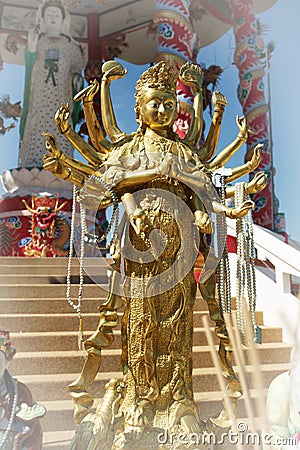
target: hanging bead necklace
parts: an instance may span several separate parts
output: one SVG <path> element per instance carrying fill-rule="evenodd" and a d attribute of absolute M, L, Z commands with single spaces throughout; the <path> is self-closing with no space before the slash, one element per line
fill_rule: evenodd
<path fill-rule="evenodd" d="M 67 273 L 67 282 L 66 297 L 69 304 L 76 312 L 78 316 L 79 320 L 78 349 L 82 349 L 83 345 L 83 325 L 81 312 L 81 308 L 83 287 L 83 269 L 84 247 L 84 241 L 85 240 L 81 239 L 80 246 L 79 271 L 79 281 L 78 294 L 77 305 L 71 298 L 71 283 L 72 261 L 74 253 L 74 245 L 75 225 L 76 207 L 77 189 L 74 184 L 73 189 L 72 212 L 71 219 L 70 242 L 69 256 L 68 260 Z M 82 233 L 82 227 L 81 230 Z"/>
<path fill-rule="evenodd" d="M 253 232 L 253 224 L 251 212 L 248 212 L 244 217 L 236 220 L 237 255 L 237 293 L 236 297 L 237 309 L 237 320 L 239 329 L 243 343 L 246 345 L 248 340 L 247 334 L 245 313 L 242 300 L 244 293 L 245 285 L 247 286 L 248 306 L 254 334 L 255 340 L 257 342 L 261 341 L 260 333 L 260 329 L 257 325 L 255 316 L 256 304 L 256 280 L 254 263 L 255 255 Z M 249 196 L 245 196 L 245 183 L 237 183 L 235 193 L 235 207 L 240 207 L 245 200 L 249 200 Z"/>
<path fill-rule="evenodd" d="M 217 239 L 218 241 L 218 254 L 219 262 L 217 270 L 218 280 L 218 289 L 219 303 L 222 314 L 226 313 L 231 317 L 231 296 L 230 273 L 229 261 L 228 252 L 226 241 L 226 219 L 225 214 L 217 214 L 216 217 Z M 221 174 L 218 177 L 218 191 L 220 198 L 222 204 L 225 205 L 225 175 Z"/>
<path fill-rule="evenodd" d="M 88 180 L 96 180 L 110 192 L 113 202 L 113 213 L 108 227 L 104 234 L 100 237 L 95 234 L 88 233 L 86 223 L 86 208 L 80 200 L 79 191 L 74 184 L 73 189 L 72 214 L 71 219 L 70 242 L 70 246 L 67 270 L 67 282 L 66 297 L 69 304 L 76 312 L 79 319 L 78 348 L 83 351 L 84 347 L 83 320 L 81 311 L 83 287 L 84 281 L 83 270 L 85 250 L 85 243 L 98 247 L 100 249 L 109 249 L 111 244 L 117 240 L 118 235 L 119 213 L 119 203 L 117 194 L 100 176 L 92 175 Z M 71 283 L 72 261 L 74 254 L 75 219 L 76 213 L 76 203 L 79 198 L 80 205 L 80 216 L 81 234 L 80 245 L 79 268 L 79 283 L 77 305 L 71 298 Z M 107 237 L 112 229 L 114 227 L 112 238 L 110 243 L 104 246 L 100 245 Z"/>
<path fill-rule="evenodd" d="M 116 193 L 109 184 L 104 181 L 100 176 L 94 174 L 88 179 L 90 180 L 99 182 L 110 194 L 112 198 L 113 206 L 113 210 L 111 219 L 109 225 L 104 234 L 100 237 L 95 234 L 88 233 L 86 227 L 86 221 L 85 224 L 85 235 L 84 240 L 89 244 L 98 247 L 99 249 L 106 250 L 110 248 L 111 243 L 117 239 L 117 233 L 119 221 L 119 201 L 118 197 Z M 110 243 L 105 245 L 106 246 L 101 246 L 101 243 L 106 239 L 113 227 L 114 227 L 112 238 Z"/>

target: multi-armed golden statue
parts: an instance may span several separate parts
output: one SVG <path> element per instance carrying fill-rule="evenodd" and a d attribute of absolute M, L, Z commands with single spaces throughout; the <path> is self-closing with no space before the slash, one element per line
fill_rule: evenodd
<path fill-rule="evenodd" d="M 111 80 L 123 77 L 126 73 L 120 63 L 111 61 L 104 64 L 101 91 L 102 119 L 109 141 L 100 127 L 93 108 L 93 98 L 99 90 L 99 84 L 95 81 L 77 95 L 77 101 L 81 98 L 92 145 L 86 142 L 69 126 L 69 108 L 63 104 L 57 111 L 55 121 L 59 129 L 89 163 L 83 163 L 65 155 L 58 149 L 54 138 L 47 133 L 45 162 L 44 167 L 81 188 L 80 199 L 85 204 L 105 208 L 112 203 L 112 190 L 124 206 L 130 221 L 128 239 L 120 246 L 114 246 L 114 269 L 120 268 L 120 253 L 124 258 L 125 281 L 121 295 L 117 277 L 113 277 L 107 300 L 100 308 L 100 320 L 98 329 L 85 343 L 87 358 L 79 378 L 68 387 L 75 402 L 75 416 L 79 422 L 85 416 L 71 448 L 80 448 L 77 443 L 86 438 L 86 449 L 126 448 L 130 449 L 161 448 L 157 436 L 164 430 L 174 433 L 202 433 L 205 427 L 193 397 L 192 378 L 192 355 L 193 309 L 197 288 L 194 276 L 194 265 L 199 249 L 206 260 L 210 249 L 204 236 L 213 232 L 213 223 L 210 212 L 236 218 L 244 216 L 254 205 L 249 200 L 237 208 L 229 208 L 218 197 L 212 183 L 212 173 L 225 164 L 247 139 L 249 131 L 244 118 L 237 118 L 238 137 L 214 158 L 227 99 L 219 93 L 213 94 L 214 113 L 205 143 L 199 147 L 198 143 L 202 133 L 202 73 L 200 67 L 186 63 L 177 75 L 164 61 L 154 65 L 142 74 L 136 85 L 136 104 L 135 109 L 138 131 L 130 135 L 120 132 L 115 118 L 110 93 Z M 122 323 L 122 350 L 123 380 L 112 380 L 107 386 L 104 398 L 95 414 L 87 414 L 93 401 L 85 389 L 94 379 L 101 363 L 101 349 L 110 345 L 113 339 L 112 329 L 117 323 L 117 309 L 125 307 Z M 200 292 L 207 302 L 211 318 L 216 322 L 216 332 L 220 339 L 219 355 L 223 372 L 228 382 L 228 393 L 233 402 L 241 395 L 240 385 L 231 365 L 231 348 L 222 313 L 215 295 L 215 272 L 210 269 L 199 284 Z M 176 82 L 178 75 L 183 83 L 191 87 L 194 94 L 194 113 L 191 125 L 185 139 L 181 139 L 171 130 L 177 114 Z M 232 170 L 226 181 L 230 182 L 255 169 L 259 163 L 259 148 L 255 148 L 251 161 Z M 247 194 L 256 192 L 265 186 L 266 176 L 259 172 L 246 187 Z M 234 196 L 234 186 L 226 188 L 226 197 Z M 96 191 L 100 185 L 108 188 Z M 197 229 L 201 237 L 196 240 Z"/>

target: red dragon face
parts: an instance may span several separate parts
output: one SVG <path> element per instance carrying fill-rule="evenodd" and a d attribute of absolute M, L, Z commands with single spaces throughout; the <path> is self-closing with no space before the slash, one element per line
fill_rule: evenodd
<path fill-rule="evenodd" d="M 51 226 L 55 220 L 56 214 L 57 213 L 53 211 L 51 207 L 43 206 L 45 207 L 38 207 L 34 215 L 34 219 L 37 227 L 41 229 L 41 230 L 45 230 L 51 227 Z"/>
<path fill-rule="evenodd" d="M 61 210 L 65 206 L 66 202 L 65 202 L 58 206 L 59 199 L 50 197 L 46 198 L 32 196 L 32 206 L 30 207 L 24 199 L 23 202 L 27 210 L 31 212 L 32 216 L 32 221 L 33 225 L 32 232 L 34 233 L 39 230 L 45 232 L 50 235 L 54 232 L 56 217 L 57 212 Z"/>

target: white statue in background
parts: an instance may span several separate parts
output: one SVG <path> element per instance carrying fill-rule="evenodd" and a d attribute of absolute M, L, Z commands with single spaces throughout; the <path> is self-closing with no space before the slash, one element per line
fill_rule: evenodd
<path fill-rule="evenodd" d="M 269 430 L 267 434 L 264 449 L 283 450 L 290 450 L 300 448 L 300 345 L 293 347 L 291 358 L 290 370 L 279 375 L 271 382 L 268 391 L 266 405 L 266 415 L 269 426 Z M 269 446 L 272 442 L 272 447 Z"/>
<path fill-rule="evenodd" d="M 54 121 L 54 117 L 57 107 L 61 102 L 69 103 L 74 117 L 77 113 L 73 111 L 73 96 L 83 87 L 83 81 L 81 73 L 84 65 L 81 47 L 70 35 L 70 17 L 61 0 L 47 0 L 40 5 L 37 15 L 37 25 L 29 31 L 26 52 L 26 62 L 23 112 L 20 125 L 20 136 L 19 167 L 43 167 L 43 156 L 45 152 L 44 138 L 40 135 L 46 130 L 56 135 L 62 150 L 71 157 L 73 153 L 73 147 L 63 137 L 58 135 Z"/>

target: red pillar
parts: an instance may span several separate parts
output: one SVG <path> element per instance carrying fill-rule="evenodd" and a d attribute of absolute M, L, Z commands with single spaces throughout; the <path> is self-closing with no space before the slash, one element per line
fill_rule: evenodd
<path fill-rule="evenodd" d="M 190 18 L 189 6 L 192 0 L 157 0 L 156 5 L 156 10 L 154 18 L 154 22 L 158 27 L 157 31 L 158 39 L 158 49 L 156 62 L 163 60 L 166 61 L 173 66 L 175 70 L 179 70 L 180 66 L 187 61 L 191 61 L 193 56 L 193 30 Z M 179 114 L 174 126 L 175 130 L 182 139 L 188 130 L 191 118 L 193 99 L 193 95 L 189 87 L 185 86 L 178 80 L 177 91 L 180 108 Z"/>
<path fill-rule="evenodd" d="M 254 213 L 254 220 L 257 224 L 270 229 L 274 229 L 274 200 L 272 154 L 268 118 L 268 114 L 269 108 L 266 102 L 264 90 L 264 70 L 262 58 L 265 47 L 257 28 L 257 21 L 254 12 L 252 0 L 230 0 L 233 17 L 233 26 L 236 44 L 235 56 L 234 60 L 239 72 L 240 85 L 239 86 L 238 96 L 249 126 L 256 133 L 248 138 L 246 159 L 251 158 L 251 154 L 255 145 L 259 143 L 263 143 L 264 147 L 261 153 L 261 163 L 257 171 L 262 170 L 266 171 L 269 177 L 267 186 L 262 192 L 258 193 L 254 196 L 256 207 Z"/>

